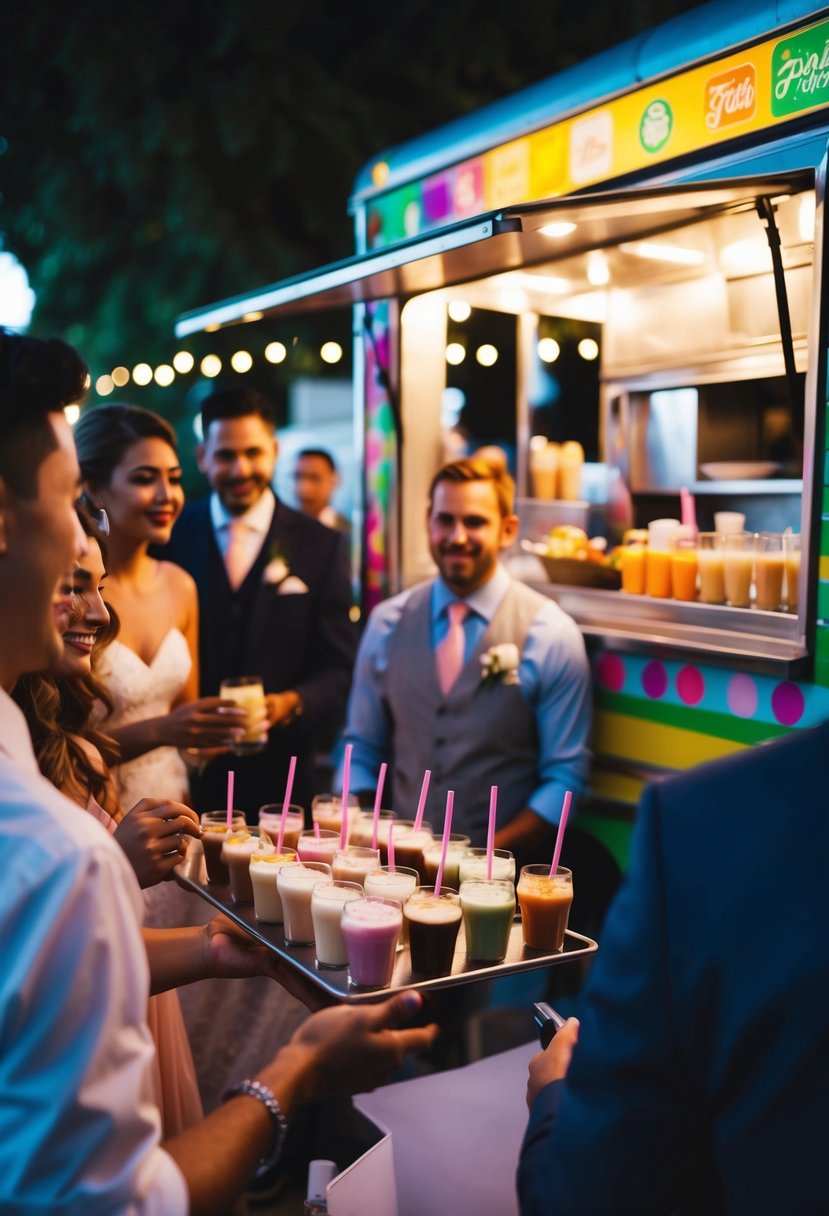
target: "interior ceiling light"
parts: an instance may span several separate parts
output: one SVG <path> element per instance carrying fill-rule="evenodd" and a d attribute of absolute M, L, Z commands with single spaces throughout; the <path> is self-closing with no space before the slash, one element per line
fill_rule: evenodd
<path fill-rule="evenodd" d="M 803 242 L 812 242 L 814 238 L 816 207 L 816 201 L 814 192 L 808 192 L 801 198 L 798 211 L 798 226 L 800 238 Z"/>
<path fill-rule="evenodd" d="M 541 226 L 538 230 L 542 235 L 554 238 L 561 238 L 568 235 L 574 231 L 577 225 L 573 222 L 561 221 L 555 221 Z"/>
<path fill-rule="evenodd" d="M 499 275 L 497 281 L 499 286 L 520 288 L 528 290 L 534 290 L 557 295 L 566 295 L 571 289 L 572 283 L 563 277 L 516 271 Z"/>
<path fill-rule="evenodd" d="M 466 351 L 463 345 L 459 343 L 449 343 L 446 348 L 445 355 L 446 362 L 454 366 L 461 364 L 465 358 Z"/>
<path fill-rule="evenodd" d="M 498 350 L 493 344 L 483 344 L 476 350 L 476 360 L 481 366 L 488 367 L 493 366 L 496 362 L 498 358 Z"/>
<path fill-rule="evenodd" d="M 450 318 L 453 322 L 462 323 L 469 319 L 472 310 L 470 305 L 465 301 L 459 300 L 454 300 L 449 303 L 447 311 Z"/>
<path fill-rule="evenodd" d="M 619 247 L 622 252 L 646 259 L 684 265 L 698 265 L 704 263 L 707 255 L 701 250 L 657 242 L 641 241 L 637 242 L 622 243 Z"/>
<path fill-rule="evenodd" d="M 247 323 L 259 321 L 263 318 L 264 314 L 262 311 L 254 311 L 244 315 L 242 319 L 243 323 Z"/>
<path fill-rule="evenodd" d="M 770 250 L 766 242 L 756 238 L 749 238 L 734 242 L 723 247 L 720 254 L 720 264 L 725 274 L 746 275 L 768 272 L 772 266 Z"/>
<path fill-rule="evenodd" d="M 584 338 L 578 344 L 577 350 L 580 356 L 587 361 L 593 361 L 598 357 L 599 351 L 598 343 L 593 338 Z"/>
<path fill-rule="evenodd" d="M 550 364 L 555 362 L 560 357 L 560 345 L 554 338 L 546 337 L 539 340 L 537 344 L 537 353 L 542 362 Z"/>
<path fill-rule="evenodd" d="M 287 355 L 287 349 L 282 342 L 274 341 L 266 346 L 264 354 L 268 362 L 275 364 L 283 362 Z"/>
<path fill-rule="evenodd" d="M 591 285 L 599 287 L 607 285 L 610 280 L 610 270 L 607 258 L 603 252 L 597 250 L 588 254 L 587 263 L 587 278 Z"/>

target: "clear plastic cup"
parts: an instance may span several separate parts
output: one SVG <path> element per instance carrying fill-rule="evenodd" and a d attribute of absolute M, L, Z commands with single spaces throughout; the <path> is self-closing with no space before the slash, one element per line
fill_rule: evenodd
<path fill-rule="evenodd" d="M 397 900 L 365 897 L 344 904 L 341 925 L 346 946 L 351 982 L 358 987 L 386 988 L 391 984 L 396 951 L 402 924 L 402 912 Z"/>
<path fill-rule="evenodd" d="M 305 820 L 304 809 L 297 804 L 290 804 L 286 814 L 285 830 L 282 843 L 284 847 L 296 849 L 299 837 L 305 827 Z M 264 804 L 260 807 L 258 816 L 259 824 L 270 836 L 274 844 L 277 844 L 282 814 L 282 804 Z"/>
<path fill-rule="evenodd" d="M 516 906 L 514 885 L 511 881 L 485 880 L 468 880 L 461 883 L 459 895 L 464 925 L 467 957 L 474 961 L 499 962 L 506 957 Z"/>
<path fill-rule="evenodd" d="M 324 863 L 311 861 L 286 864 L 280 869 L 277 876 L 277 886 L 282 903 L 285 940 L 288 945 L 309 945 L 314 943 L 314 928 L 311 910 L 312 891 L 317 884 L 331 880 L 331 867 Z"/>
<path fill-rule="evenodd" d="M 346 903 L 363 897 L 363 889 L 359 884 L 347 881 L 325 881 L 314 886 L 311 897 L 311 911 L 318 967 L 343 968 L 349 963 L 341 925 L 342 911 Z"/>
<path fill-rule="evenodd" d="M 254 908 L 257 921 L 269 924 L 281 924 L 283 920 L 283 910 L 277 884 L 278 871 L 285 865 L 295 863 L 297 859 L 295 850 L 283 847 L 282 853 L 259 854 L 255 853 L 250 860 L 250 874 L 253 891 Z"/>
<path fill-rule="evenodd" d="M 516 892 L 521 911 L 523 940 L 527 947 L 553 954 L 562 950 L 573 897 L 573 876 L 570 870 L 560 866 L 552 877 L 548 865 L 533 864 L 522 867 Z"/>

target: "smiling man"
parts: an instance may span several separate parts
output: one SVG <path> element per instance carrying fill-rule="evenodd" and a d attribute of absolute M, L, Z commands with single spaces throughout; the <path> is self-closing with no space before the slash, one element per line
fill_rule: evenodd
<path fill-rule="evenodd" d="M 435 476 L 430 489 L 427 522 L 430 549 L 439 576 L 391 599 L 373 611 L 360 647 L 349 706 L 346 741 L 352 742 L 351 787 L 364 793 L 374 790 L 381 762 L 390 762 L 394 780 L 390 799 L 383 799 L 402 817 L 413 817 L 425 768 L 432 772 L 426 817 L 437 829 L 442 825 L 447 789 L 455 790 L 453 830 L 470 835 L 474 845 L 485 845 L 491 785 L 499 786 L 497 846 L 513 850 L 518 863 L 545 855 L 568 788 L 577 796 L 585 783 L 590 715 L 589 670 L 581 634 L 573 621 L 551 600 L 510 578 L 498 559 L 517 537 L 519 522 L 514 512 L 514 484 L 506 471 L 476 458 L 447 463 Z"/>
<path fill-rule="evenodd" d="M 183 566 L 196 580 L 199 600 L 201 696 L 217 693 L 224 677 L 261 675 L 268 698 L 270 730 L 267 748 L 257 755 L 216 759 L 194 785 L 194 801 L 201 812 L 225 804 L 228 768 L 236 770 L 236 803 L 255 822 L 259 806 L 281 799 L 292 754 L 298 757 L 293 801 L 308 807 L 313 789 L 313 738 L 318 730 L 340 725 L 351 679 L 356 637 L 349 616 L 351 604 L 349 557 L 346 538 L 279 501 L 271 488 L 278 452 L 272 403 L 255 390 L 228 388 L 215 390 L 202 404 L 203 440 L 197 450 L 197 463 L 212 488 L 211 496 L 186 507 L 161 555 Z"/>

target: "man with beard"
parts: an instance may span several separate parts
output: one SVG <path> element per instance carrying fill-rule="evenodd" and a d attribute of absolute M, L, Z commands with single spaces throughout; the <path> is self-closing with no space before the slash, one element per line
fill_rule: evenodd
<path fill-rule="evenodd" d="M 209 764 L 201 778 L 193 782 L 194 803 L 200 812 L 225 805 L 228 768 L 236 770 L 236 803 L 254 822 L 259 806 L 282 799 L 291 755 L 299 757 L 292 801 L 308 807 L 313 789 L 313 735 L 321 728 L 336 728 L 341 722 L 351 677 L 355 640 L 350 614 L 351 600 L 348 546 L 345 537 L 277 500 L 271 487 L 278 451 L 272 403 L 254 390 L 227 388 L 214 391 L 202 403 L 203 439 L 197 450 L 197 463 L 214 493 L 185 508 L 168 545 L 158 553 L 190 572 L 198 586 L 201 695 L 214 695 L 225 677 L 262 676 L 267 697 L 269 732 L 267 748 L 251 757 L 223 756 Z"/>
<path fill-rule="evenodd" d="M 364 795 L 375 789 L 380 763 L 390 762 L 393 788 L 383 802 L 401 817 L 413 818 L 425 769 L 432 773 L 424 819 L 441 828 L 448 788 L 455 791 L 453 830 L 470 835 L 473 845 L 485 845 L 491 785 L 499 787 L 496 847 L 511 849 L 518 864 L 550 856 L 553 829 L 559 819 L 566 789 L 577 797 L 585 782 L 590 711 L 589 668 L 578 626 L 551 600 L 509 577 L 498 556 L 515 541 L 520 523 L 514 512 L 514 484 L 506 470 L 475 458 L 452 461 L 437 472 L 430 487 L 427 523 L 431 554 L 438 568 L 438 577 L 408 590 L 377 607 L 371 615 L 358 654 L 345 738 L 352 745 L 351 786 Z"/>

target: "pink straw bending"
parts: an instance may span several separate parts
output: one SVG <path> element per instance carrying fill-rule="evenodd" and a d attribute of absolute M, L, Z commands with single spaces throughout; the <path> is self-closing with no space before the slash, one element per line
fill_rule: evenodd
<path fill-rule="evenodd" d="M 431 770 L 425 769 L 414 824 L 414 829 L 419 831 L 422 823 L 431 775 Z"/>

